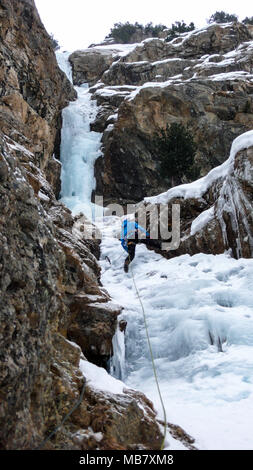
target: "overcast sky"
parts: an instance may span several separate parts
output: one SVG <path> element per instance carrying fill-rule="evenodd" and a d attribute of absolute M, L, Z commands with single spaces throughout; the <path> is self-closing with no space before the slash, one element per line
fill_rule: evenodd
<path fill-rule="evenodd" d="M 143 25 L 151 21 L 155 24 L 161 23 L 170 26 L 172 22 L 184 20 L 187 24 L 192 21 L 198 26 L 204 26 L 207 20 L 214 12 L 223 10 L 229 13 L 236 13 L 241 21 L 247 16 L 251 17 L 253 13 L 249 0 L 214 0 L 207 2 L 204 0 L 180 0 L 182 1 L 156 0 L 151 1 L 145 0 L 94 0 L 35 0 L 39 12 L 42 20 L 48 32 L 53 34 L 63 48 L 70 51 L 85 48 L 92 43 L 101 42 L 109 32 L 114 23 L 119 22 L 133 22 L 137 21 Z"/>

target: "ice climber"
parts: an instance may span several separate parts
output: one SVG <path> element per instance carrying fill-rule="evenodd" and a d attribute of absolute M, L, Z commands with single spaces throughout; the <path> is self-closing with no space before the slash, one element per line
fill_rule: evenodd
<path fill-rule="evenodd" d="M 150 234 L 141 226 L 136 222 L 129 221 L 125 219 L 122 224 L 121 233 L 121 244 L 124 249 L 128 254 L 124 264 L 124 270 L 127 274 L 129 265 L 135 256 L 136 245 L 139 243 L 143 243 L 147 246 L 160 248 L 161 244 L 158 240 L 154 240 L 150 238 Z"/>

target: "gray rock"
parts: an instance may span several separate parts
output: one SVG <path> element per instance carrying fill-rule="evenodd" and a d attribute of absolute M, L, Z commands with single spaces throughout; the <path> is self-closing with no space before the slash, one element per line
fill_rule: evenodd
<path fill-rule="evenodd" d="M 100 49 L 95 47 L 87 49 L 84 50 L 76 51 L 70 55 L 69 60 L 72 66 L 73 76 L 73 81 L 75 85 L 80 85 L 84 83 L 89 83 L 90 86 L 96 83 L 101 77 L 105 70 L 107 70 L 115 59 L 115 55 L 117 51 L 110 49 Z"/>

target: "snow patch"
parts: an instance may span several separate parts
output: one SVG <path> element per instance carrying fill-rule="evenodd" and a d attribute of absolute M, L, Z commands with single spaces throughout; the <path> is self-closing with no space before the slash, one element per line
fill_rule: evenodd
<path fill-rule="evenodd" d="M 127 387 L 124 383 L 110 375 L 109 375 L 105 369 L 97 366 L 85 360 L 81 359 L 79 367 L 84 376 L 87 380 L 88 386 L 96 390 L 107 392 L 114 394 L 124 394 L 123 389 Z"/>
<path fill-rule="evenodd" d="M 205 211 L 204 211 L 192 222 L 190 235 L 194 235 L 199 231 L 208 223 L 214 218 L 214 206 L 211 207 L 211 208 Z"/>

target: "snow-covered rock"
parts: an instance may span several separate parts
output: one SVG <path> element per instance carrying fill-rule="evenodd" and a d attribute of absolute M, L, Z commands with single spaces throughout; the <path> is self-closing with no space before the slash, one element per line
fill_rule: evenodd
<path fill-rule="evenodd" d="M 201 252 L 206 253 L 222 253 L 229 249 L 235 258 L 251 258 L 253 254 L 253 206 L 252 202 L 253 186 L 253 130 L 245 133 L 235 139 L 232 145 L 229 159 L 220 166 L 213 169 L 204 177 L 192 183 L 177 186 L 160 195 L 145 199 L 145 204 L 168 204 L 179 203 L 181 208 L 181 242 L 179 248 L 166 254 L 171 257 L 186 253 L 193 254 Z"/>
<path fill-rule="evenodd" d="M 114 44 L 112 45 L 105 45 L 90 47 L 86 49 L 76 51 L 70 55 L 69 60 L 71 64 L 73 72 L 73 81 L 75 85 L 80 85 L 87 82 L 91 85 L 95 84 L 102 76 L 105 71 L 110 67 L 112 63 L 118 60 L 123 56 L 130 52 L 136 45 Z"/>

